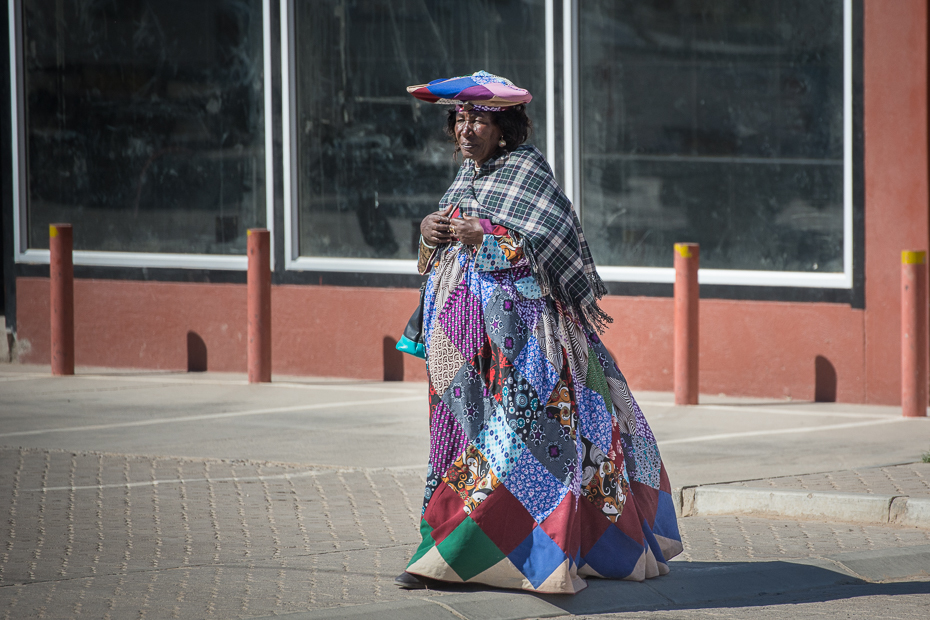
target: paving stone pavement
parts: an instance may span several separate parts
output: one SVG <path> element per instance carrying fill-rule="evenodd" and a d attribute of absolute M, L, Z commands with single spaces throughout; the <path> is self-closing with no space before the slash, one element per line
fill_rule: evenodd
<path fill-rule="evenodd" d="M 192 459 L 26 448 L 0 448 L 0 618 L 244 618 L 284 614 L 314 609 L 449 595 L 443 591 L 402 592 L 391 583 L 416 548 L 424 472 L 411 469 L 316 468 L 243 460 Z M 819 558 L 845 552 L 898 548 L 930 544 L 930 531 L 892 526 L 865 526 L 728 516 L 681 518 L 680 523 L 685 551 L 676 562 L 746 562 Z"/>
<path fill-rule="evenodd" d="M 843 492 L 888 495 L 904 495 L 917 498 L 930 498 L 930 463 L 912 463 L 879 467 L 860 468 L 831 472 L 769 478 L 765 479 L 732 483 L 725 486 L 737 486 L 759 488 L 771 487 L 781 489 L 793 489 L 813 491 L 838 491 Z"/>

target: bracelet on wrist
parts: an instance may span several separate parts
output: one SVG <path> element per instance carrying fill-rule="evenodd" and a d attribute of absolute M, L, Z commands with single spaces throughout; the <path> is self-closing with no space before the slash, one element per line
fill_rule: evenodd
<path fill-rule="evenodd" d="M 429 249 L 436 249 L 437 246 L 428 244 L 425 240 L 421 233 L 420 239 L 420 243 L 426 248 Z"/>

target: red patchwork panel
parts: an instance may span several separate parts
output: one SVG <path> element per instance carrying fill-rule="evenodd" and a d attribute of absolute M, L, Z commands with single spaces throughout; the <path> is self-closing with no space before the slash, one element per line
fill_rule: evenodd
<path fill-rule="evenodd" d="M 660 474 L 660 485 L 659 490 L 671 494 L 671 488 L 670 483 L 664 463 L 662 463 Z"/>
<path fill-rule="evenodd" d="M 469 516 L 497 546 L 505 555 L 509 555 L 516 547 L 520 545 L 532 531 L 536 524 L 533 518 L 520 502 L 504 485 L 500 485 L 481 503 L 475 509 Z"/>
<path fill-rule="evenodd" d="M 607 517 L 587 500 L 578 502 L 578 516 L 580 519 L 580 536 L 581 554 L 586 555 L 608 528 L 613 525 Z"/>
<path fill-rule="evenodd" d="M 462 498 L 444 482 L 440 482 L 439 486 L 431 497 L 424 514 L 424 518 L 433 530 L 431 535 L 437 543 L 441 542 L 444 538 L 462 522 L 466 516 Z"/>
<path fill-rule="evenodd" d="M 575 505 L 579 498 L 571 492 L 567 492 L 557 508 L 539 525 L 568 556 L 575 558 L 579 549 L 581 537 L 581 522 L 579 513 L 575 509 Z"/>
<path fill-rule="evenodd" d="M 631 481 L 631 489 L 635 503 L 641 518 L 646 520 L 650 528 L 653 528 L 658 507 L 659 490 L 653 488 L 649 486 L 635 481 Z M 631 503 L 628 500 L 627 504 Z"/>

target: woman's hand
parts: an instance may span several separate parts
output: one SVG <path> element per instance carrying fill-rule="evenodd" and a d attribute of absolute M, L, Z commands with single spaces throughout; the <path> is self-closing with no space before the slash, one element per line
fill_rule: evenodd
<path fill-rule="evenodd" d="M 420 228 L 424 241 L 430 245 L 437 245 L 449 243 L 453 241 L 452 228 L 453 224 L 449 216 L 456 206 L 451 204 L 445 211 L 431 213 L 422 220 Z"/>
<path fill-rule="evenodd" d="M 483 242 L 484 231 L 481 225 L 479 218 L 463 215 L 462 217 L 453 219 L 451 221 L 454 232 L 454 236 L 464 244 L 469 245 L 479 245 Z"/>

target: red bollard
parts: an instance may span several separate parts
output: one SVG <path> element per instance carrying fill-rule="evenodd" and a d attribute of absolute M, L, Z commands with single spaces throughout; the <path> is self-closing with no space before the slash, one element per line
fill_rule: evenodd
<path fill-rule="evenodd" d="M 72 258 L 73 244 L 72 226 L 68 224 L 51 224 L 49 228 L 50 242 L 50 265 L 51 369 L 54 376 L 74 375 L 74 303 L 73 280 L 73 262 Z"/>
<path fill-rule="evenodd" d="M 698 271 L 699 267 L 699 245 L 691 243 L 679 243 L 674 246 L 675 283 L 674 288 L 674 389 L 676 405 L 698 405 L 699 301 Z"/>
<path fill-rule="evenodd" d="M 247 233 L 248 241 L 247 245 L 248 263 L 247 282 L 248 342 L 247 359 L 249 383 L 271 382 L 271 284 L 270 261 L 270 232 L 266 229 L 249 229 Z"/>
<path fill-rule="evenodd" d="M 902 355 L 901 367 L 902 377 L 902 413 L 904 417 L 923 417 L 927 415 L 928 397 L 927 358 L 928 343 L 926 271 L 926 251 L 902 251 L 901 305 L 902 309 L 901 343 Z"/>

